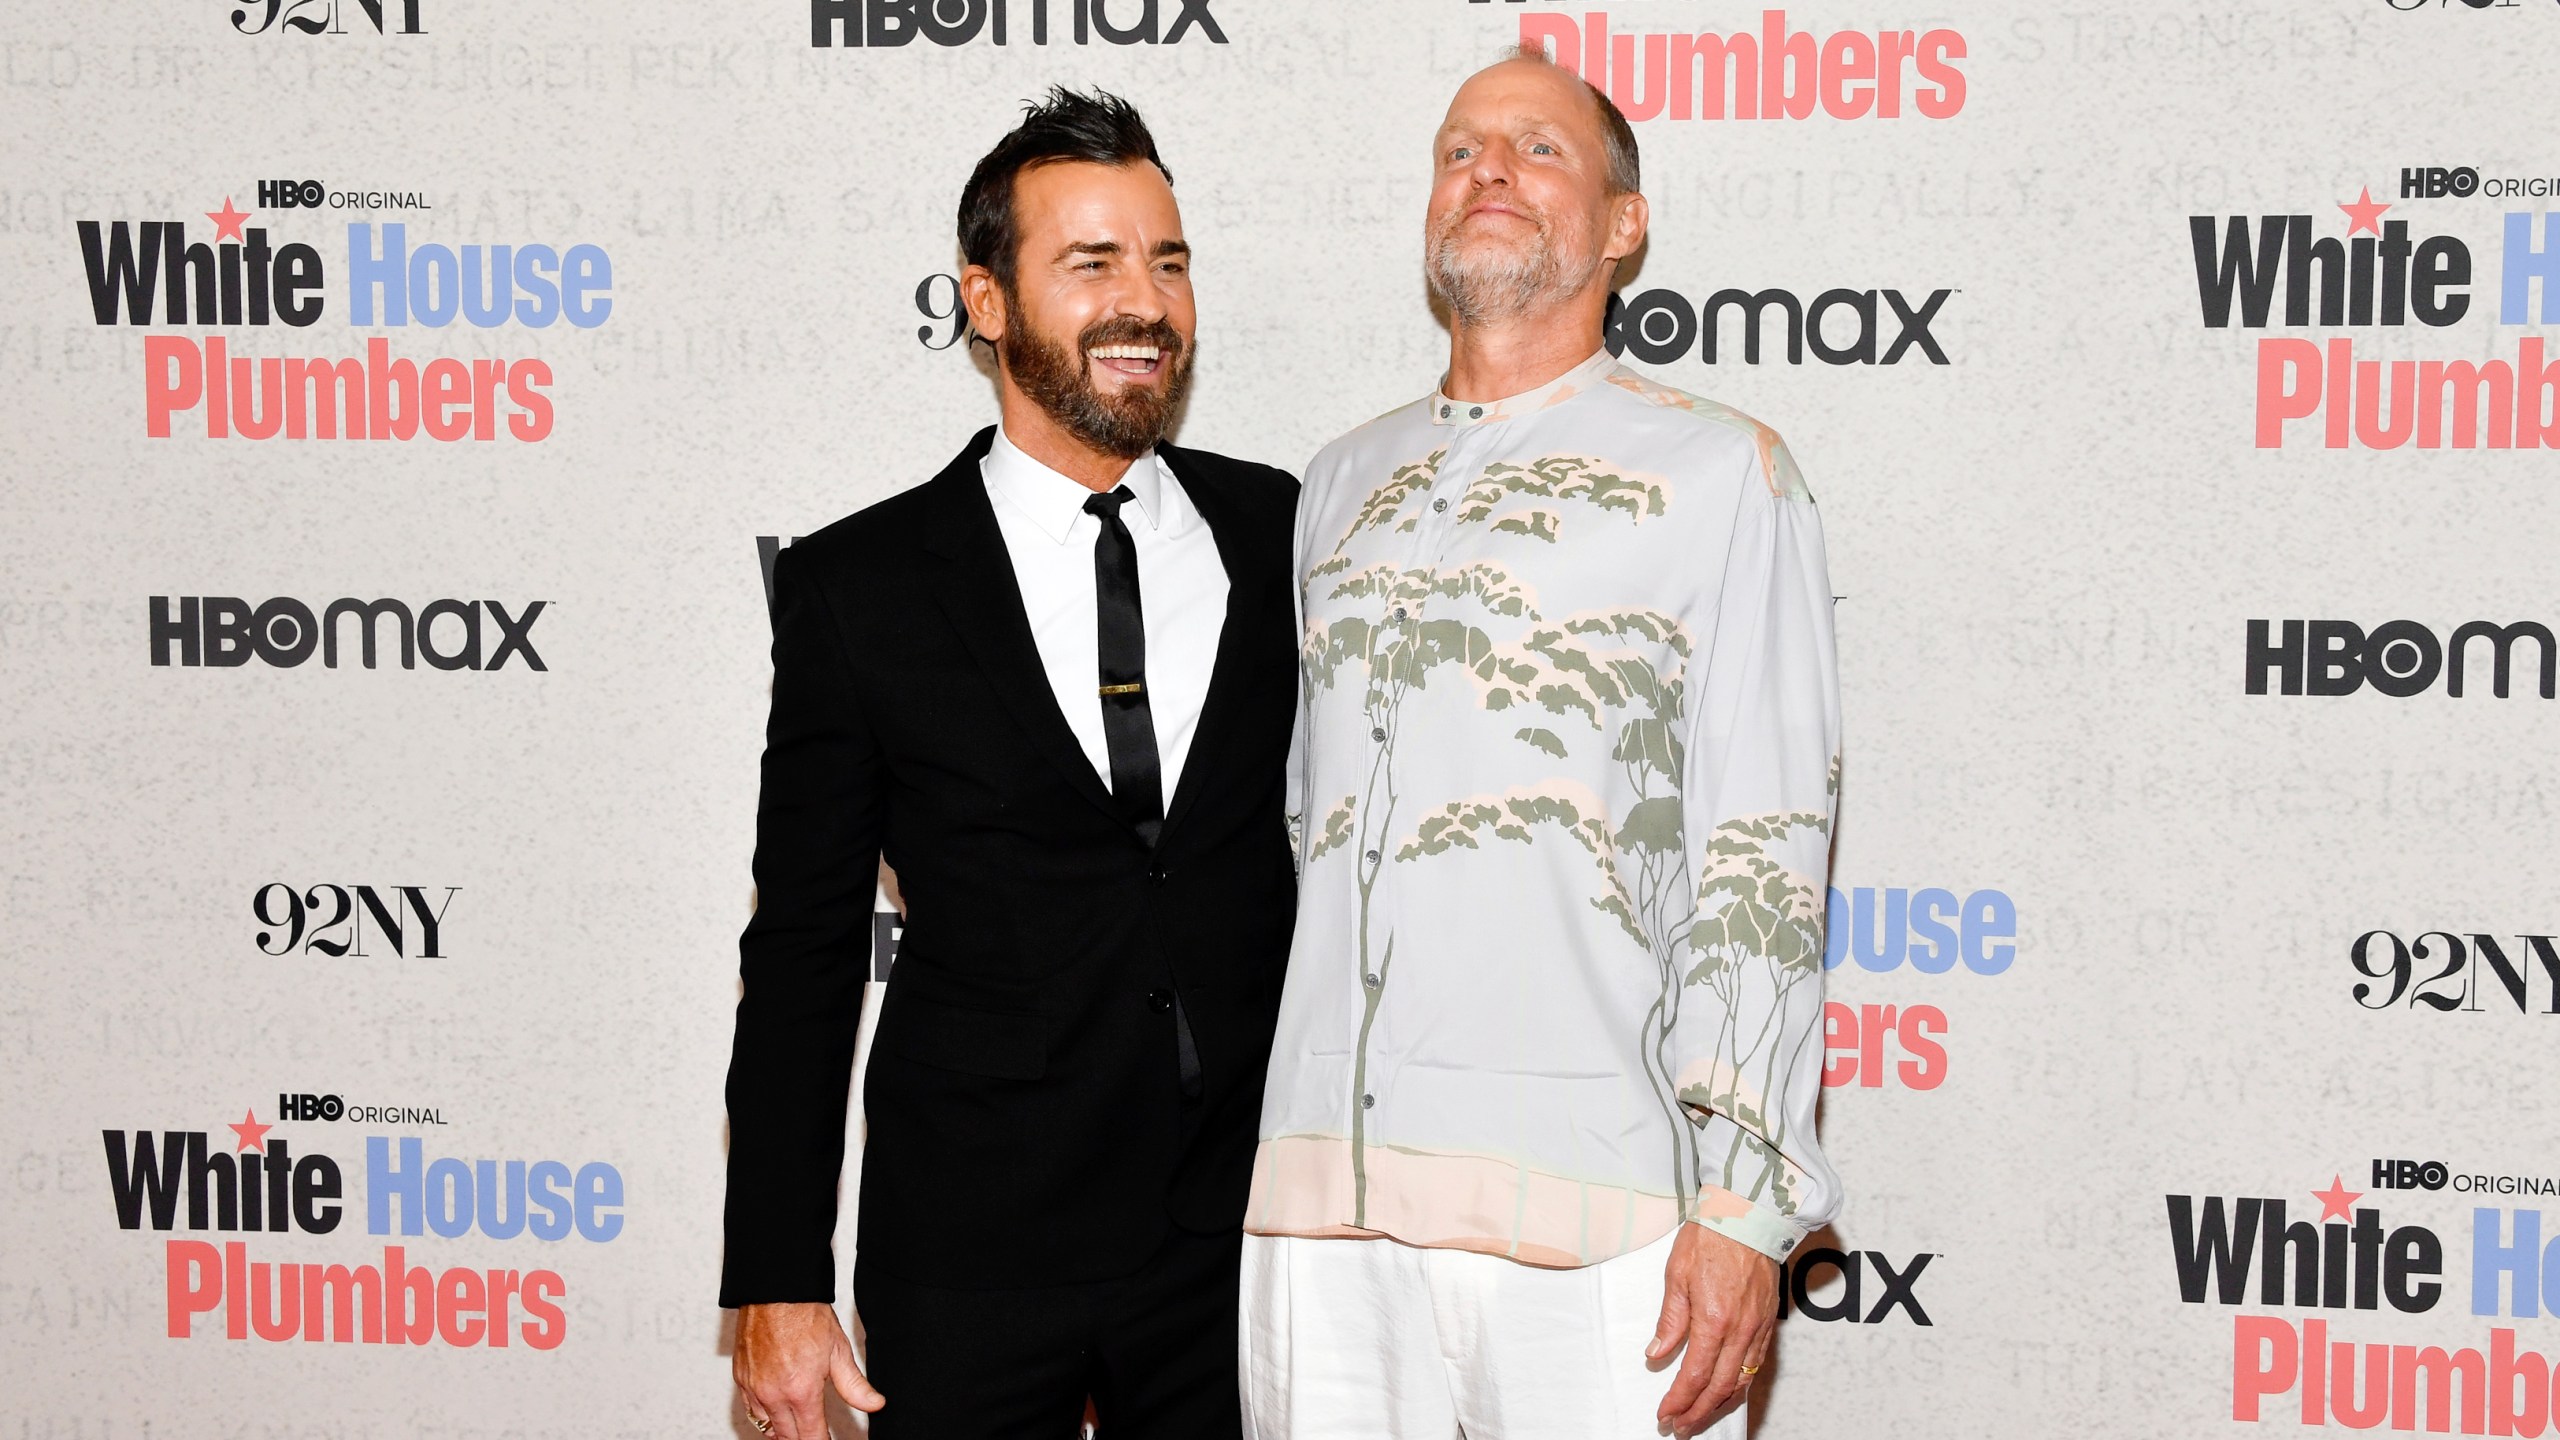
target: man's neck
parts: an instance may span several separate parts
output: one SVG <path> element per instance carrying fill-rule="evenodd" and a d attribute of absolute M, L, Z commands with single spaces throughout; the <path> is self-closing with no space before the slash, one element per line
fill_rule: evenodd
<path fill-rule="evenodd" d="M 1093 449 L 1010 383 L 1000 381 L 1000 412 L 1005 436 L 1017 448 L 1032 459 L 1094 491 L 1107 492 L 1117 485 L 1132 463 L 1130 459 Z"/>
<path fill-rule="evenodd" d="M 1449 364 L 1443 391 L 1451 400 L 1494 401 L 1536 389 L 1565 374 L 1601 348 L 1606 290 L 1602 290 L 1597 305 L 1581 296 L 1530 313 L 1477 324 L 1453 322 Z"/>

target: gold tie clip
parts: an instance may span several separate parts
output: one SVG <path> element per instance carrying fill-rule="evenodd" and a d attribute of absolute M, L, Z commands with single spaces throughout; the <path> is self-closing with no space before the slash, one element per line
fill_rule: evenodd
<path fill-rule="evenodd" d="M 1142 683 L 1123 684 L 1102 686 L 1098 688 L 1098 696 L 1109 697 L 1142 693 L 1144 688 Z"/>

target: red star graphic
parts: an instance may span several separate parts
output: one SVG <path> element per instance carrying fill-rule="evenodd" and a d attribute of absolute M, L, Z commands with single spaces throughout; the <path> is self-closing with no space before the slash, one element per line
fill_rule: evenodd
<path fill-rule="evenodd" d="M 226 239 L 242 240 L 241 225 L 251 212 L 236 211 L 231 197 L 226 196 L 225 204 L 222 210 L 217 212 L 205 212 L 208 219 L 216 223 L 216 242 Z"/>
<path fill-rule="evenodd" d="M 246 1113 L 242 1122 L 229 1125 L 240 1138 L 236 1151 L 256 1150 L 264 1154 L 263 1136 L 273 1126 L 256 1122 L 253 1108 Z"/>
<path fill-rule="evenodd" d="M 2358 202 L 2341 204 L 2339 208 L 2347 214 L 2352 222 L 2347 233 L 2351 236 L 2359 231 L 2370 231 L 2380 237 L 2379 218 L 2390 206 L 2388 202 L 2372 202 L 2369 186 L 2362 188 Z"/>
<path fill-rule="evenodd" d="M 2352 1221 L 2352 1205 L 2365 1192 L 2349 1192 L 2344 1189 L 2342 1176 L 2334 1176 L 2330 1190 L 2310 1192 L 2322 1202 L 2323 1220 Z"/>

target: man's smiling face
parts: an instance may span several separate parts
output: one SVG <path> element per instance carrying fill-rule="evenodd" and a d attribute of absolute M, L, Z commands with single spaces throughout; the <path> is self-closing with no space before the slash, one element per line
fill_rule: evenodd
<path fill-rule="evenodd" d="M 1007 373 L 1020 390 L 1078 438 L 1103 453 L 1133 458 L 1157 442 L 1189 385 L 1194 351 L 1195 316 L 1187 246 L 1170 186 L 1153 164 L 1106 165 L 1075 161 L 1034 166 L 1016 178 L 1013 202 L 1019 244 L 1012 283 L 1005 287 L 1005 329 L 994 341 Z"/>

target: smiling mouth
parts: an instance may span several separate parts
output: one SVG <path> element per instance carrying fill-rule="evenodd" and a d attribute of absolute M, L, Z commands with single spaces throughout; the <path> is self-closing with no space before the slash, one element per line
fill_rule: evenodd
<path fill-rule="evenodd" d="M 1143 343 L 1120 343 L 1093 347 L 1087 353 L 1103 367 L 1133 378 L 1153 377 L 1162 366 L 1162 353 L 1159 346 Z"/>

